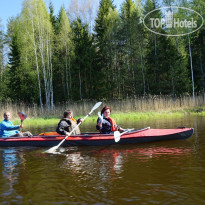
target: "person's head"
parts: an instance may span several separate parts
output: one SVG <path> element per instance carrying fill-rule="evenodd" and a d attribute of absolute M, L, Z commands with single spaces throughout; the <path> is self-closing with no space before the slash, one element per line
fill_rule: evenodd
<path fill-rule="evenodd" d="M 72 119 L 73 117 L 73 111 L 71 110 L 66 110 L 64 113 L 64 118 Z"/>
<path fill-rule="evenodd" d="M 101 111 L 101 116 L 103 113 L 103 116 L 107 118 L 108 117 L 109 117 L 111 113 L 111 109 L 107 106 L 104 106 L 102 110 Z"/>
<path fill-rule="evenodd" d="M 6 120 L 10 120 L 11 118 L 11 114 L 9 112 L 5 112 L 4 115 L 4 119 Z"/>

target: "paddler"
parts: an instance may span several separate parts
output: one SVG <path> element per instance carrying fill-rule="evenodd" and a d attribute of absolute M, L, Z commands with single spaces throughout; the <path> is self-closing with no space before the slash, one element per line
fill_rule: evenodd
<path fill-rule="evenodd" d="M 58 124 L 56 131 L 57 133 L 61 135 L 65 135 L 69 136 L 71 135 L 70 133 L 77 125 L 78 124 L 81 122 L 83 122 L 83 119 L 79 118 L 81 119 L 75 120 L 73 117 L 73 111 L 71 110 L 66 110 L 63 117 Z M 71 134 L 76 135 L 80 134 L 80 130 L 79 127 Z"/>
<path fill-rule="evenodd" d="M 117 125 L 114 119 L 110 117 L 111 111 L 110 107 L 106 106 L 101 110 L 101 114 L 99 111 L 98 116 L 99 116 L 97 120 L 97 124 L 96 126 L 97 130 L 99 130 L 101 134 L 109 134 L 115 131 L 124 131 L 126 130 Z"/>
<path fill-rule="evenodd" d="M 10 112 L 5 112 L 4 115 L 4 119 L 0 124 L 0 137 L 4 138 L 11 137 L 31 137 L 33 136 L 31 132 L 27 131 L 28 132 L 22 132 L 17 129 L 19 129 L 23 127 L 22 125 L 13 125 L 13 123 L 11 121 L 11 116 Z"/>

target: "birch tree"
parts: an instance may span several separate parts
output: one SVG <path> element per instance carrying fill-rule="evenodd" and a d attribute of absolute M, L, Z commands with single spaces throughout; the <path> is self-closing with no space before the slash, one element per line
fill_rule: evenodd
<path fill-rule="evenodd" d="M 43 0 L 28 0 L 24 2 L 24 7 L 22 13 L 22 20 L 24 24 L 24 28 L 26 31 L 26 36 L 24 33 L 24 38 L 31 41 L 33 46 L 33 54 L 35 57 L 36 66 L 37 74 L 39 88 L 40 102 L 41 100 L 41 81 L 40 77 L 42 72 L 44 88 L 43 92 L 45 96 L 45 103 L 48 110 L 53 109 L 53 67 L 52 63 L 53 53 L 53 32 L 51 23 L 49 15 L 47 11 L 46 6 Z"/>

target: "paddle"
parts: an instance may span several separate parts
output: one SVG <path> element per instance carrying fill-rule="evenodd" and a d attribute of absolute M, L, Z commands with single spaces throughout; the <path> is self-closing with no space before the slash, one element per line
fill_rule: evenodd
<path fill-rule="evenodd" d="M 23 112 L 18 112 L 18 114 L 21 120 L 21 127 L 23 123 L 23 122 L 27 117 L 27 115 Z M 22 128 L 20 128 L 20 131 L 22 131 Z"/>
<path fill-rule="evenodd" d="M 120 137 L 124 134 L 130 131 L 134 130 L 134 128 L 130 129 L 128 129 L 125 131 L 121 133 L 119 131 L 115 131 L 114 134 L 114 139 L 116 143 L 120 141 Z M 145 130 L 150 129 L 150 127 L 148 127 L 141 129 L 137 130 L 137 132 Z"/>
<path fill-rule="evenodd" d="M 59 148 L 62 143 L 66 140 L 68 136 L 66 136 L 58 145 L 51 148 L 44 152 L 51 153 L 55 151 L 55 150 Z M 91 113 L 99 107 L 102 103 L 103 102 L 100 102 L 96 103 L 89 113 L 89 114 L 84 117 L 83 120 L 84 120 L 91 115 Z M 69 133 L 71 134 L 80 126 L 81 122 Z"/>
<path fill-rule="evenodd" d="M 132 129 L 128 129 L 125 131 L 121 133 L 119 131 L 115 131 L 114 134 L 114 138 L 115 142 L 118 142 L 120 140 L 120 136 L 121 136 L 126 133 L 130 131 L 134 130 L 134 128 Z"/>

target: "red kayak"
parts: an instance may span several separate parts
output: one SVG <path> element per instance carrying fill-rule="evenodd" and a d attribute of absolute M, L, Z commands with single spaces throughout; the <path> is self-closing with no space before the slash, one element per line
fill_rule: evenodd
<path fill-rule="evenodd" d="M 120 138 L 119 142 L 115 142 L 114 138 L 114 134 L 85 133 L 78 135 L 68 137 L 62 145 L 63 147 L 70 146 L 98 146 L 103 145 L 126 144 L 141 143 L 168 140 L 186 139 L 192 136 L 193 132 L 193 128 L 188 128 L 166 129 L 151 129 L 148 127 L 138 130 L 136 129 L 122 135 Z M 33 136 L 32 138 L 24 137 L 0 138 L 0 147 L 8 147 L 25 146 L 48 147 L 57 146 L 60 141 L 64 139 L 65 136 L 56 134 L 54 131 L 49 133 L 44 133 L 37 135 Z"/>

